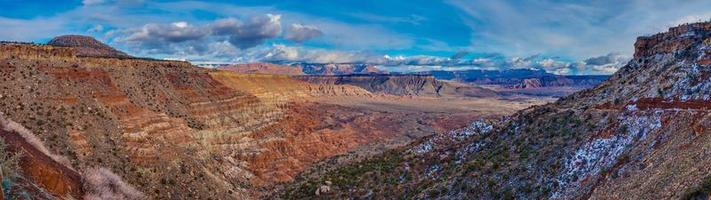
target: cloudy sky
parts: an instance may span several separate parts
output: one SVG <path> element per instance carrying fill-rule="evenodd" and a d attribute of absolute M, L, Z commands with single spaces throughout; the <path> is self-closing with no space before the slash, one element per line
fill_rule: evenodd
<path fill-rule="evenodd" d="M 3 10 L 0 14 L 0 40 L 45 42 L 57 35 L 68 34 L 90 35 L 132 55 L 169 59 L 185 59 L 195 62 L 241 63 L 258 62 L 371 63 L 392 71 L 530 68 L 536 68 L 559 74 L 610 74 L 625 63 L 633 53 L 633 44 L 636 37 L 655 33 L 677 24 L 711 19 L 711 0 L 626 0 L 575 1 L 545 0 L 518 1 L 506 0 L 463 0 L 351 1 L 329 0 L 276 1 L 270 0 L 204 1 L 96 0 L 76 0 L 58 4 L 54 1 L 0 0 Z"/>

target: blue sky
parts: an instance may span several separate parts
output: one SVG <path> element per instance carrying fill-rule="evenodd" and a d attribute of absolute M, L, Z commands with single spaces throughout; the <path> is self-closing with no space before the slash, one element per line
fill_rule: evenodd
<path fill-rule="evenodd" d="M 217 1 L 88 0 L 66 1 L 62 4 L 51 1 L 0 0 L 4 10 L 0 15 L 0 40 L 11 40 L 45 42 L 56 35 L 69 34 L 90 35 L 133 55 L 158 58 L 187 59 L 196 62 L 361 62 L 377 64 L 382 68 L 393 71 L 529 68 L 536 68 L 559 74 L 610 74 L 626 62 L 633 50 L 632 45 L 637 36 L 655 33 L 677 24 L 711 19 L 711 2 L 699 0 L 673 1 L 669 0 L 649 1 L 640 0 L 618 1 L 573 1 L 551 0 L 519 1 L 458 0 L 358 1 L 328 0 L 278 1 L 266 0 Z"/>

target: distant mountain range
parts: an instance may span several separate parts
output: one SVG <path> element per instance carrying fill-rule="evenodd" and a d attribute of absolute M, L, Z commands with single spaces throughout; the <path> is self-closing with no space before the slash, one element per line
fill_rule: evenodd
<path fill-rule="evenodd" d="M 543 70 L 525 69 L 511 69 L 507 70 L 475 70 L 453 71 L 434 71 L 426 72 L 431 74 L 436 78 L 442 80 L 452 80 L 480 85 L 499 85 L 508 88 L 528 88 L 551 87 L 573 87 L 588 88 L 596 85 L 609 78 L 609 75 L 556 75 Z"/>
<path fill-rule="evenodd" d="M 296 75 L 335 75 L 358 74 L 381 74 L 387 72 L 377 69 L 375 65 L 367 64 L 335 63 L 296 63 L 284 65 L 269 63 L 248 63 L 246 64 L 238 64 L 222 66 L 218 66 L 219 69 L 234 71 L 239 73 L 258 74 L 273 74 Z"/>

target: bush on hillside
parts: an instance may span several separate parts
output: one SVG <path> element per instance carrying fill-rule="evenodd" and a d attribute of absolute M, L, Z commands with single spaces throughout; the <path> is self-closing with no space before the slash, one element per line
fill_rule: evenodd
<path fill-rule="evenodd" d="M 85 199 L 90 200 L 124 200 L 122 199 L 132 200 L 145 199 L 145 195 L 128 184 L 123 181 L 120 177 L 109 170 L 105 168 L 91 168 L 84 171 L 84 179 Z"/>

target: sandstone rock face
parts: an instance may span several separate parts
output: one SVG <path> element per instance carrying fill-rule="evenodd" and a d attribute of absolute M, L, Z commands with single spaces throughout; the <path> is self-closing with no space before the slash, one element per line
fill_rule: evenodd
<path fill-rule="evenodd" d="M 309 83 L 293 79 L 292 76 L 282 75 L 256 74 L 240 74 L 232 72 L 222 71 L 210 73 L 214 78 L 235 90 L 244 91 L 254 95 L 261 100 L 270 104 L 278 102 L 285 103 L 291 101 L 305 100 L 305 98 L 323 96 L 362 96 L 369 97 L 374 95 L 368 91 L 359 87 L 348 85 L 318 84 Z"/>
<path fill-rule="evenodd" d="M 676 50 L 685 48 L 693 44 L 695 36 L 699 34 L 704 34 L 704 30 L 711 28 L 711 24 L 707 23 L 695 23 L 671 28 L 666 32 L 657 34 L 650 36 L 645 36 L 637 38 L 637 40 L 634 45 L 635 49 L 634 57 L 635 59 L 646 56 L 651 56 L 655 54 L 663 54 L 672 53 Z"/>
<path fill-rule="evenodd" d="M 70 47 L 74 50 L 76 55 L 80 56 L 91 57 L 123 58 L 129 58 L 132 57 L 107 45 L 102 43 L 97 40 L 93 38 L 88 36 L 74 35 L 66 35 L 60 36 L 54 38 L 48 42 L 48 45 L 60 47 Z"/>
<path fill-rule="evenodd" d="M 570 95 L 554 103 L 523 110 L 504 120 L 475 122 L 467 128 L 426 138 L 410 146 L 362 161 L 324 172 L 304 175 L 304 180 L 287 188 L 281 196 L 287 198 L 310 198 L 316 184 L 328 179 L 335 182 L 326 198 L 345 198 L 355 196 L 363 198 L 457 199 L 707 199 L 711 180 L 711 161 L 708 157 L 711 146 L 711 67 L 706 61 L 711 53 L 711 23 L 705 22 L 672 28 L 669 32 L 641 38 L 637 43 L 636 58 L 599 86 Z"/>
<path fill-rule="evenodd" d="M 522 83 L 518 85 L 515 85 L 514 88 L 538 88 L 542 87 L 542 85 L 539 79 L 531 78 L 527 79 L 524 79 Z"/>

